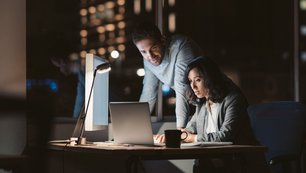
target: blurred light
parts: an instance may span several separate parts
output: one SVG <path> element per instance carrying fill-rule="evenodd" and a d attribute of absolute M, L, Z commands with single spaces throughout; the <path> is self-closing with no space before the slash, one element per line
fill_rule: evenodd
<path fill-rule="evenodd" d="M 125 37 L 117 37 L 116 40 L 117 43 L 124 43 L 125 41 Z"/>
<path fill-rule="evenodd" d="M 104 55 L 106 51 L 104 47 L 103 49 L 102 47 L 98 49 L 98 53 L 101 55 Z"/>
<path fill-rule="evenodd" d="M 306 1 L 304 0 L 300 0 L 300 6 L 301 10 L 306 10 Z"/>
<path fill-rule="evenodd" d="M 85 58 L 86 57 L 86 53 L 88 53 L 84 50 L 80 52 L 80 56 L 81 58 Z"/>
<path fill-rule="evenodd" d="M 107 49 L 108 52 L 111 52 L 115 49 L 114 46 L 109 46 Z"/>
<path fill-rule="evenodd" d="M 80 36 L 83 37 L 87 37 L 88 33 L 87 30 L 81 30 L 80 32 Z"/>
<path fill-rule="evenodd" d="M 117 50 L 113 50 L 111 53 L 111 57 L 115 59 L 117 59 L 119 56 L 119 52 Z"/>
<path fill-rule="evenodd" d="M 87 38 L 81 38 L 81 44 L 84 45 L 82 46 L 87 45 Z"/>
<path fill-rule="evenodd" d="M 92 22 L 94 20 L 98 18 L 97 17 L 95 14 L 91 14 L 89 17 Z"/>
<path fill-rule="evenodd" d="M 115 16 L 115 20 L 119 21 L 124 19 L 124 15 L 120 14 L 116 14 Z"/>
<path fill-rule="evenodd" d="M 78 54 L 74 52 L 74 53 L 69 54 L 69 60 L 73 61 L 77 61 L 79 59 Z"/>
<path fill-rule="evenodd" d="M 113 24 L 107 24 L 105 27 L 105 28 L 107 31 L 111 31 L 115 30 L 115 25 Z"/>
<path fill-rule="evenodd" d="M 85 9 L 81 9 L 80 12 L 81 17 L 82 16 L 86 16 L 87 14 L 87 10 Z"/>
<path fill-rule="evenodd" d="M 126 30 L 123 29 L 119 30 L 119 36 L 125 36 L 125 31 Z"/>
<path fill-rule="evenodd" d="M 141 77 L 145 75 L 145 70 L 142 68 L 141 68 L 137 70 L 136 74 Z"/>
<path fill-rule="evenodd" d="M 168 86 L 163 84 L 162 87 L 162 91 L 163 95 L 167 95 L 170 94 L 171 90 L 172 89 Z"/>
<path fill-rule="evenodd" d="M 105 28 L 102 26 L 98 26 L 100 27 L 96 27 L 98 28 L 96 29 L 98 33 L 104 33 L 105 32 Z"/>
<path fill-rule="evenodd" d="M 102 4 L 101 4 L 97 6 L 97 10 L 99 11 L 103 11 L 105 8 L 106 7 Z"/>
<path fill-rule="evenodd" d="M 306 25 L 301 25 L 300 30 L 302 36 L 306 36 Z"/>
<path fill-rule="evenodd" d="M 111 21 L 113 20 L 115 13 L 114 9 L 112 8 L 106 8 L 104 12 L 104 14 L 105 18 Z"/>
<path fill-rule="evenodd" d="M 306 52 L 301 52 L 301 60 L 304 64 L 306 61 Z"/>
<path fill-rule="evenodd" d="M 289 52 L 285 51 L 286 52 L 282 52 L 281 56 L 282 60 L 287 60 L 291 57 L 290 56 Z"/>
<path fill-rule="evenodd" d="M 26 80 L 26 88 L 27 90 L 31 90 L 32 89 L 32 85 L 31 80 Z"/>
<path fill-rule="evenodd" d="M 140 14 L 141 10 L 141 4 L 140 0 L 134 0 L 134 13 L 136 14 Z"/>
<path fill-rule="evenodd" d="M 96 26 L 100 25 L 101 24 L 101 20 L 96 18 L 92 20 L 93 25 Z"/>
<path fill-rule="evenodd" d="M 88 11 L 90 12 L 88 13 L 94 14 L 96 11 L 96 7 L 92 6 L 90 7 L 89 7 Z"/>
<path fill-rule="evenodd" d="M 125 4 L 125 0 L 117 0 L 117 4 L 120 5 L 124 5 Z"/>
<path fill-rule="evenodd" d="M 175 0 L 168 0 L 168 2 L 169 6 L 173 7 L 175 4 Z"/>
<path fill-rule="evenodd" d="M 125 12 L 125 8 L 126 7 L 123 6 L 119 7 L 118 11 L 120 14 L 124 14 Z"/>
<path fill-rule="evenodd" d="M 152 0 L 146 0 L 145 3 L 146 3 L 145 6 L 147 12 L 150 12 L 152 9 Z"/>
<path fill-rule="evenodd" d="M 129 86 L 125 86 L 127 87 L 124 87 L 124 93 L 125 95 L 129 95 L 131 92 L 131 88 Z"/>
<path fill-rule="evenodd" d="M 25 89 L 29 90 L 33 89 L 35 87 L 45 87 L 49 88 L 51 92 L 55 93 L 58 92 L 58 84 L 56 80 L 52 79 L 46 79 L 40 80 L 42 79 L 36 80 L 37 79 L 33 79 L 31 80 L 26 80 L 26 84 L 28 86 L 26 86 L 27 88 Z"/>
<path fill-rule="evenodd" d="M 170 15 L 169 13 L 169 22 L 168 27 L 169 25 L 169 31 L 171 32 L 175 32 L 176 28 L 176 17 L 175 13 L 171 13 Z"/>
<path fill-rule="evenodd" d="M 118 28 L 122 29 L 126 27 L 126 25 L 124 21 L 120 21 L 122 22 L 118 22 L 117 27 L 118 25 Z"/>
<path fill-rule="evenodd" d="M 58 91 L 58 86 L 57 82 L 53 81 L 50 81 L 49 84 L 49 89 L 50 87 L 51 91 L 56 92 Z"/>
<path fill-rule="evenodd" d="M 126 59 L 125 53 L 120 53 L 120 60 L 123 61 Z"/>
<path fill-rule="evenodd" d="M 86 25 L 88 21 L 87 17 L 82 16 L 84 17 L 81 18 L 81 23 L 84 25 Z"/>
<path fill-rule="evenodd" d="M 111 31 L 108 33 L 108 38 L 110 39 L 114 39 L 115 37 L 115 32 Z"/>
<path fill-rule="evenodd" d="M 105 41 L 105 33 L 104 35 L 103 33 L 99 35 L 99 41 L 101 42 Z"/>
<path fill-rule="evenodd" d="M 90 48 L 89 53 L 96 54 L 96 50 L 95 49 L 91 49 Z"/>
<path fill-rule="evenodd" d="M 108 39 L 106 42 L 108 45 L 113 45 L 115 43 L 115 39 L 113 38 Z"/>
<path fill-rule="evenodd" d="M 121 44 L 118 45 L 118 50 L 122 52 L 123 51 L 125 51 L 125 45 Z"/>
<path fill-rule="evenodd" d="M 105 3 L 105 7 L 108 8 L 114 8 L 115 4 L 114 2 L 110 1 L 109 1 Z"/>

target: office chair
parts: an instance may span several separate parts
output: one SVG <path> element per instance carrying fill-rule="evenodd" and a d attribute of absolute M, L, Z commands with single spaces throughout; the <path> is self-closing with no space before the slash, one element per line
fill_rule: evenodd
<path fill-rule="evenodd" d="M 283 173 L 295 173 L 303 171 L 302 157 L 302 153 L 303 147 L 305 141 L 306 113 L 306 105 L 298 102 L 290 101 L 275 101 L 275 102 L 252 105 L 248 108 L 248 113 L 251 121 L 251 125 L 254 133 L 258 141 L 262 145 L 266 146 L 268 150 L 265 154 L 266 160 L 272 172 Z"/>

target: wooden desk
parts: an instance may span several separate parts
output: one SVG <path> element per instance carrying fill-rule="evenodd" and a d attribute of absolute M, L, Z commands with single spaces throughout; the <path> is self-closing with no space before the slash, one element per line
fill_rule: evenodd
<path fill-rule="evenodd" d="M 77 145 L 73 146 L 62 144 L 54 143 L 49 145 L 50 150 L 70 152 L 77 153 L 83 153 L 99 155 L 99 157 L 103 158 L 117 158 L 124 159 L 126 164 L 126 172 L 136 172 L 136 167 L 139 160 L 155 160 L 182 159 L 190 159 L 211 158 L 238 157 L 248 153 L 264 153 L 266 150 L 266 148 L 262 146 L 240 145 L 213 146 L 201 147 L 187 147 L 177 148 L 155 147 L 141 146 L 137 145 L 129 146 L 125 146 L 87 145 Z"/>

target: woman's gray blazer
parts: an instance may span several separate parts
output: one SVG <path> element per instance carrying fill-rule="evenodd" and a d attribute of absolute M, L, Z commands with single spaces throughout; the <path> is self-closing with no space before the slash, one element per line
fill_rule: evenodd
<path fill-rule="evenodd" d="M 197 134 L 197 141 L 201 141 L 208 142 L 206 141 L 221 142 L 232 142 L 236 144 L 252 144 L 257 143 L 251 129 L 250 122 L 247 113 L 248 102 L 238 88 L 231 90 L 225 97 L 222 102 L 218 103 L 218 131 L 213 133 L 204 133 L 207 126 L 207 121 L 206 121 L 208 113 L 207 111 L 206 102 L 196 106 L 196 110 L 193 116 L 186 126 L 186 130 L 191 133 Z"/>

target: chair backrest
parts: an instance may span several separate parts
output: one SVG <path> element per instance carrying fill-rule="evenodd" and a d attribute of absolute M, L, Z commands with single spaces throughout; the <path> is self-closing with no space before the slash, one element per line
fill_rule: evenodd
<path fill-rule="evenodd" d="M 268 151 L 266 153 L 266 160 L 269 161 L 273 157 L 285 154 L 299 154 L 301 153 L 305 138 L 306 116 L 306 105 L 298 102 L 290 101 L 276 101 L 276 102 L 257 104 L 259 105 L 253 105 L 248 108 L 248 113 L 251 121 L 251 125 L 254 133 L 257 139 L 261 145 L 268 147 Z"/>

